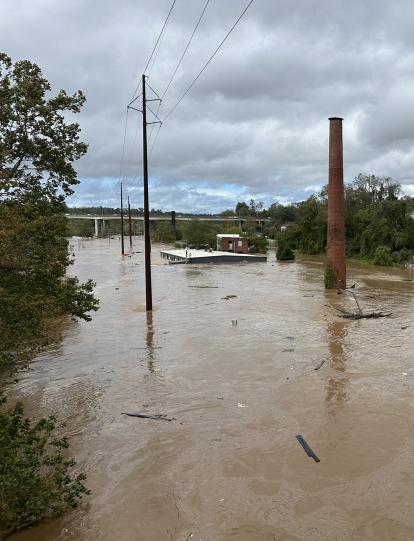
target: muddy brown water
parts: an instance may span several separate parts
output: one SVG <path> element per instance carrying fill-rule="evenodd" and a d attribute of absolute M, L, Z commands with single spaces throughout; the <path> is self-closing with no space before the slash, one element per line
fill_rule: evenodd
<path fill-rule="evenodd" d="M 148 318 L 144 310 L 143 253 L 136 253 L 121 260 L 118 241 L 75 242 L 76 263 L 73 270 L 81 279 L 94 278 L 101 304 L 91 323 L 68 323 L 63 330 L 63 340 L 36 358 L 7 390 L 10 400 L 21 399 L 34 417 L 55 412 L 64 421 L 72 443 L 71 450 L 87 473 L 92 495 L 74 513 L 14 535 L 14 541 L 173 541 L 404 540 L 414 540 L 414 443 L 413 282 L 406 281 L 407 272 L 351 264 L 348 283 L 357 282 L 356 291 L 363 309 L 390 311 L 393 317 L 374 320 L 347 321 L 338 316 L 337 308 L 357 309 L 350 295 L 323 291 L 323 266 L 319 260 L 277 264 L 271 252 L 267 263 L 219 265 L 168 265 L 159 259 L 159 246 L 153 245 L 154 314 Z M 120 413 L 135 411 L 176 417 L 172 422 L 127 417 Z M 322 461 L 317 463 L 307 456 L 294 437 L 301 433 Z M 144 249 L 141 240 L 135 241 L 134 252 Z M 319 371 L 313 369 L 326 359 Z"/>

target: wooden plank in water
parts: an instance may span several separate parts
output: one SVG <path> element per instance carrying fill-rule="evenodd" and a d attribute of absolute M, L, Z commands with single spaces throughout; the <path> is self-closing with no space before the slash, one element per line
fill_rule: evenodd
<path fill-rule="evenodd" d="M 305 451 L 307 455 L 315 460 L 315 462 L 320 462 L 319 458 L 314 452 L 305 440 L 302 435 L 296 435 L 296 438 Z"/>

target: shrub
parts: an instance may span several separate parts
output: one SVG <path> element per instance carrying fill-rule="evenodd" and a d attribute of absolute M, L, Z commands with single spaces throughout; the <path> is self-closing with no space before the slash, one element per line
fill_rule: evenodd
<path fill-rule="evenodd" d="M 295 255 L 289 244 L 279 243 L 278 248 L 276 253 L 276 257 L 278 261 L 290 261 L 295 260 Z"/>
<path fill-rule="evenodd" d="M 268 249 L 268 242 L 266 238 L 262 235 L 258 235 L 254 234 L 252 235 L 248 235 L 248 239 L 249 251 L 255 253 L 257 253 L 266 254 Z"/>
<path fill-rule="evenodd" d="M 52 416 L 33 422 L 24 416 L 24 408 L 20 402 L 10 409 L 0 411 L 0 539 L 15 531 L 31 525 L 42 519 L 55 517 L 76 506 L 81 498 L 89 492 L 84 483 L 86 478 L 85 474 L 71 475 L 70 471 L 76 464 L 74 460 L 66 458 L 63 453 L 69 446 L 66 438 L 59 438 L 56 434 L 56 419 Z M 0 405 L 4 406 L 5 398 L 0 396 Z"/>
<path fill-rule="evenodd" d="M 411 254 L 409 250 L 405 248 L 402 248 L 401 250 L 393 252 L 392 255 L 392 261 L 398 264 L 403 264 L 407 262 L 411 259 Z"/>
<path fill-rule="evenodd" d="M 387 266 L 391 266 L 393 263 L 393 261 L 390 248 L 386 246 L 381 245 L 376 248 L 376 249 L 374 253 L 373 260 L 374 264 L 379 265 Z"/>

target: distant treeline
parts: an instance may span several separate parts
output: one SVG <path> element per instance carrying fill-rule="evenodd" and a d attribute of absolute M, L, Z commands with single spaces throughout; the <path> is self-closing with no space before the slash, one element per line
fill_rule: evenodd
<path fill-rule="evenodd" d="M 404 264 L 412 259 L 414 252 L 414 221 L 411 215 L 414 209 L 414 198 L 402 194 L 400 183 L 388 177 L 379 177 L 374 175 L 360 174 L 352 182 L 345 185 L 345 219 L 346 251 L 347 257 L 362 259 L 381 265 Z M 243 233 L 250 238 L 249 243 L 266 242 L 265 237 L 274 239 L 287 250 L 296 250 L 304 254 L 316 255 L 325 254 L 327 245 L 327 212 L 328 206 L 327 185 L 318 193 L 310 196 L 307 200 L 287 205 L 275 203 L 266 209 L 261 201 L 238 202 L 235 208 L 222 212 L 221 216 L 237 216 L 243 219 Z M 198 240 L 193 238 L 193 232 L 203 232 L 202 240 L 209 238 L 208 244 L 213 245 L 213 238 L 217 232 L 235 231 L 237 226 L 224 222 L 220 224 L 208 223 L 195 220 L 180 229 L 183 238 Z M 173 241 L 172 236 L 168 232 L 170 227 L 168 223 L 158 224 L 153 236 L 156 240 Z M 270 218 L 262 225 L 256 224 L 257 218 Z M 264 251 L 264 244 L 257 250 Z"/>
<path fill-rule="evenodd" d="M 346 253 L 348 257 L 363 259 L 381 265 L 403 264 L 411 259 L 414 249 L 414 221 L 411 215 L 413 211 L 413 198 L 401 195 L 401 184 L 388 177 L 360 174 L 353 182 L 345 186 L 345 221 Z M 310 197 L 305 201 L 286 206 L 272 205 L 269 210 L 272 221 L 268 228 L 276 228 L 284 222 L 290 222 L 290 226 L 279 232 L 274 230 L 279 241 L 305 254 L 325 254 L 327 242 L 327 187 L 324 187 L 320 192 Z"/>
<path fill-rule="evenodd" d="M 275 239 L 287 249 L 296 250 L 305 254 L 316 255 L 325 253 L 327 242 L 327 186 L 318 193 L 310 196 L 307 200 L 286 205 L 274 203 L 266 209 L 261 201 L 238 202 L 234 209 L 226 209 L 218 215 L 206 214 L 193 214 L 177 212 L 176 217 L 190 217 L 195 218 L 188 222 L 177 221 L 174 229 L 170 221 L 152 223 L 152 237 L 154 241 L 174 242 L 181 241 L 196 246 L 209 246 L 214 248 L 217 233 L 241 233 L 248 237 L 252 251 L 266 251 L 267 243 L 266 238 Z M 358 258 L 384 265 L 401 264 L 410 260 L 414 251 L 414 221 L 411 216 L 414 208 L 414 198 L 402 194 L 401 185 L 391 178 L 360 174 L 353 181 L 345 186 L 345 208 L 346 252 L 348 257 Z M 99 215 L 119 215 L 121 210 L 107 207 L 67 208 L 67 213 Z M 230 217 L 236 216 L 242 219 L 242 232 L 238 223 L 224 222 L 202 222 L 203 217 L 213 216 Z M 84 223 L 70 224 L 71 231 L 75 228 L 82 234 L 93 235 L 93 224 L 91 220 Z M 151 209 L 151 215 L 171 217 L 171 212 L 164 212 L 159 209 Z M 119 233 L 120 223 L 114 221 L 110 227 L 112 233 Z M 143 208 L 133 209 L 133 215 L 142 215 Z M 142 224 L 136 224 L 137 234 L 142 233 Z M 258 218 L 270 219 L 262 224 L 256 223 Z"/>

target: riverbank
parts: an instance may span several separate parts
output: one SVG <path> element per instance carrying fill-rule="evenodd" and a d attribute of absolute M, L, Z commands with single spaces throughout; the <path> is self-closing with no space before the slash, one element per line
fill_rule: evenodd
<path fill-rule="evenodd" d="M 36 417 L 56 412 L 66 422 L 74 456 L 88 473 L 89 503 L 68 516 L 17 534 L 12 539 L 22 541 L 146 540 L 151 541 L 196 539 L 228 541 L 285 540 L 402 540 L 414 538 L 413 493 L 414 369 L 412 365 L 413 284 L 405 281 L 406 271 L 350 263 L 348 268 L 349 282 L 358 284 L 356 290 L 363 308 L 394 313 L 390 319 L 347 321 L 338 316 L 337 308 L 354 309 L 352 297 L 323 289 L 323 260 L 301 259 L 291 263 L 277 263 L 272 251 L 267 263 L 220 265 L 167 265 L 159 257 L 160 245 L 153 245 L 153 285 L 155 310 L 152 319 L 145 314 L 143 253 L 121 259 L 117 239 L 80 242 L 75 248 L 76 261 L 73 271 L 82 280 L 89 277 L 96 281 L 100 308 L 90 323 L 72 321 L 63 331 L 62 341 L 50 347 L 19 374 L 19 381 L 6 389 L 10 400 L 22 399 L 29 413 Z M 319 464 L 308 458 L 294 436 L 301 433 L 321 459 Z M 171 422 L 123 416 L 132 411 L 175 417 Z M 134 252 L 143 252 L 142 241 L 135 241 Z"/>

